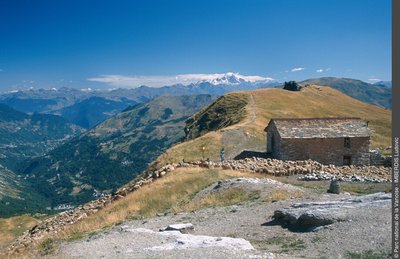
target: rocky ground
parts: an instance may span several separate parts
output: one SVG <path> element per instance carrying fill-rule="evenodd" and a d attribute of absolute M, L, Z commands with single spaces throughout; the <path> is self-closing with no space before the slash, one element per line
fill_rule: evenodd
<path fill-rule="evenodd" d="M 330 179 L 374 185 L 389 181 L 391 169 L 383 167 L 345 167 L 325 166 L 313 161 L 286 162 L 270 159 L 255 158 L 240 160 L 229 160 L 224 162 L 200 161 L 167 165 L 158 169 L 149 170 L 140 178 L 116 192 L 71 210 L 59 214 L 42 222 L 15 241 L 8 249 L 10 253 L 23 249 L 53 233 L 61 231 L 69 225 L 97 212 L 108 204 L 125 196 L 180 167 L 198 167 L 228 169 L 266 174 L 273 176 L 280 181 L 268 179 L 242 178 L 217 182 L 197 194 L 194 200 L 204 197 L 211 193 L 221 193 L 234 187 L 257 194 L 255 198 L 234 206 L 203 209 L 195 212 L 175 215 L 164 215 L 143 221 L 138 220 L 125 223 L 124 227 L 120 226 L 87 239 L 62 245 L 57 255 L 63 257 L 102 257 L 158 258 L 162 257 L 177 258 L 269 258 L 272 253 L 282 258 L 300 257 L 315 258 L 344 258 L 352 253 L 356 255 L 372 251 L 386 254 L 390 249 L 390 200 L 383 196 L 358 200 L 354 197 L 347 194 L 330 194 L 312 189 L 295 186 L 278 182 L 289 177 L 310 181 L 322 181 L 328 189 Z M 158 229 L 177 223 L 193 223 L 194 229 L 189 235 L 176 233 L 159 234 Z M 307 232 L 302 224 L 310 220 L 310 215 L 295 211 L 296 207 L 308 209 L 313 212 L 323 210 L 324 213 L 316 214 L 313 220 L 327 222 L 321 218 L 337 213 L 335 217 L 327 219 L 329 224 L 306 225 Z M 305 204 L 299 206 L 295 203 Z"/>
<path fill-rule="evenodd" d="M 130 221 L 96 235 L 77 241 L 62 244 L 55 255 L 70 258 L 239 258 L 350 258 L 368 254 L 370 250 L 379 258 L 387 258 L 391 244 L 390 238 L 391 224 L 390 215 L 391 203 L 390 194 L 380 193 L 362 196 L 355 196 L 347 194 L 318 194 L 313 191 L 267 179 L 238 178 L 218 182 L 199 193 L 195 199 L 203 197 L 209 193 L 218 192 L 231 188 L 262 191 L 257 199 L 231 206 L 208 208 L 189 213 L 168 214 L 148 219 Z M 264 199 L 270 192 L 280 188 L 302 192 L 301 197 L 275 202 L 266 202 Z M 185 224 L 171 229 L 176 231 L 159 231 L 170 224 Z M 179 232 L 179 227 L 186 228 Z"/>

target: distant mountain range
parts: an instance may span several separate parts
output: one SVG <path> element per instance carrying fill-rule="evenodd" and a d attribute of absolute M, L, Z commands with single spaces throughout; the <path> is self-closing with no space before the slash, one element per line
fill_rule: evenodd
<path fill-rule="evenodd" d="M 200 95 L 180 96 L 169 95 L 157 97 L 148 102 L 135 105 L 101 123 L 91 130 L 61 145 L 44 156 L 33 159 L 23 164 L 16 171 L 48 201 L 50 201 L 53 207 L 66 203 L 80 204 L 94 198 L 102 193 L 108 193 L 112 191 L 131 180 L 138 174 L 147 168 L 148 164 L 168 148 L 179 141 L 185 136 L 184 132 L 185 122 L 190 116 L 211 103 L 217 97 L 209 95 Z"/>
<path fill-rule="evenodd" d="M 117 89 L 110 91 L 103 91 L 81 90 L 69 88 L 28 90 L 15 91 L 4 93 L 0 95 L 0 103 L 8 105 L 17 110 L 27 113 L 45 113 L 59 115 L 71 122 L 85 128 L 91 128 L 100 122 L 116 114 L 131 105 L 138 103 L 146 102 L 158 96 L 169 94 L 170 95 L 196 95 L 201 94 L 222 95 L 228 92 L 239 90 L 249 90 L 259 88 L 266 88 L 275 86 L 279 83 L 271 79 L 253 80 L 235 73 L 227 73 L 219 78 L 201 81 L 187 85 L 180 84 L 158 88 L 143 86 L 131 89 Z"/>
<path fill-rule="evenodd" d="M 1 164 L 11 169 L 15 169 L 16 165 L 21 161 L 25 159 L 44 154 L 58 145 L 63 142 L 79 133 L 83 132 L 83 129 L 78 126 L 68 122 L 63 118 L 59 116 L 47 114 L 41 114 L 35 113 L 31 115 L 21 112 L 3 104 L 0 104 L 0 164 Z"/>
<path fill-rule="evenodd" d="M 269 78 L 264 78 L 255 76 L 251 77 L 247 77 L 236 73 L 226 73 L 217 78 L 202 81 L 186 85 L 180 84 L 156 88 L 152 87 L 143 86 L 131 89 L 116 89 L 109 91 L 93 91 L 89 89 L 81 90 L 71 88 L 27 90 L 4 93 L 0 95 L 0 102 L 10 106 L 17 110 L 27 113 L 34 113 L 32 112 L 60 115 L 70 122 L 78 125 L 84 128 L 88 129 L 93 127 L 102 121 L 116 114 L 131 105 L 138 103 L 146 102 L 158 96 L 167 94 L 176 95 L 196 95 L 201 94 L 222 95 L 231 91 L 244 90 L 252 90 L 260 88 L 265 88 L 280 87 L 281 83 Z M 343 78 L 323 77 L 325 78 L 308 79 L 302 83 L 325 85 L 339 90 L 355 98 L 365 102 L 375 104 L 382 107 L 391 109 L 391 82 L 380 82 L 373 84 L 366 83 L 359 80 Z"/>
<path fill-rule="evenodd" d="M 67 107 L 65 107 L 57 111 L 57 115 L 58 114 L 67 120 L 73 122 L 78 125 L 84 128 L 91 128 L 101 122 L 123 110 L 128 106 L 137 104 L 137 102 L 132 100 L 124 99 L 117 101 L 100 97 L 93 96 Z"/>
<path fill-rule="evenodd" d="M 392 105 L 392 95 L 391 82 L 380 82 L 375 84 L 371 84 L 364 82 L 360 80 L 345 78 L 325 77 L 320 78 L 308 79 L 300 83 L 307 84 L 314 84 L 324 86 L 328 86 L 338 90 L 352 97 L 367 103 L 375 104 L 375 105 L 389 109 L 391 109 Z"/>

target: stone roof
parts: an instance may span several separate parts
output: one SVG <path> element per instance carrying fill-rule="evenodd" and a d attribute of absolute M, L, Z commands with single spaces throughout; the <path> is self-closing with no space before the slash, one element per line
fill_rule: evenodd
<path fill-rule="evenodd" d="M 286 118 L 272 119 L 265 130 L 266 131 L 273 124 L 275 125 L 282 139 L 283 138 L 328 138 L 351 137 L 370 137 L 371 132 L 366 123 L 359 118 L 347 117 L 340 117 L 336 118 Z"/>

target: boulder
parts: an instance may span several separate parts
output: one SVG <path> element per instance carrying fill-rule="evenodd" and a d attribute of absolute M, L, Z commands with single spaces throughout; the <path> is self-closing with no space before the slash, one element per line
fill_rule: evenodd
<path fill-rule="evenodd" d="M 178 231 L 182 233 L 187 233 L 191 231 L 194 231 L 194 227 L 193 224 L 189 223 L 184 223 L 186 224 L 175 224 L 169 225 L 166 227 L 162 228 L 159 230 L 160 232 L 169 231 Z"/>
<path fill-rule="evenodd" d="M 369 195 L 345 198 L 338 200 L 322 202 L 297 203 L 290 206 L 290 207 L 275 211 L 273 217 L 272 215 L 273 220 L 292 231 L 304 231 L 302 232 L 312 231 L 319 227 L 333 224 L 334 222 L 345 221 L 348 219 L 348 212 L 351 210 L 358 209 L 362 207 L 379 206 L 383 204 L 390 205 L 391 203 L 391 194 L 381 193 L 376 193 Z"/>

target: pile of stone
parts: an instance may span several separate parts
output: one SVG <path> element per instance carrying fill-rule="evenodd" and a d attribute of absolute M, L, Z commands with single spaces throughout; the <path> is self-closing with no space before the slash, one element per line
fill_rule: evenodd
<path fill-rule="evenodd" d="M 392 165 L 392 156 L 386 156 L 382 155 L 382 153 L 383 149 L 378 148 L 376 149 L 371 149 L 370 152 L 370 160 L 372 165 L 376 165 L 383 166 L 391 167 Z M 389 148 L 386 148 L 386 151 L 391 149 L 391 147 L 387 147 Z"/>
<path fill-rule="evenodd" d="M 379 178 L 377 177 L 372 177 L 353 175 L 344 175 L 340 173 L 338 174 L 333 174 L 324 172 L 320 172 L 318 173 L 314 173 L 303 175 L 298 177 L 298 180 L 309 181 L 319 181 L 336 180 L 344 182 L 364 182 L 375 183 L 390 182 L 390 179 Z"/>
<path fill-rule="evenodd" d="M 175 164 L 175 167 L 195 167 L 218 168 L 253 172 L 269 174 L 275 176 L 304 175 L 300 180 L 330 180 L 334 178 L 344 181 L 354 181 L 381 182 L 390 181 L 391 177 L 391 167 L 375 166 L 346 166 L 324 165 L 312 160 L 298 161 L 285 161 L 267 158 L 247 158 L 243 160 L 230 160 L 222 162 L 204 161 L 195 161 L 187 163 L 183 163 Z"/>

